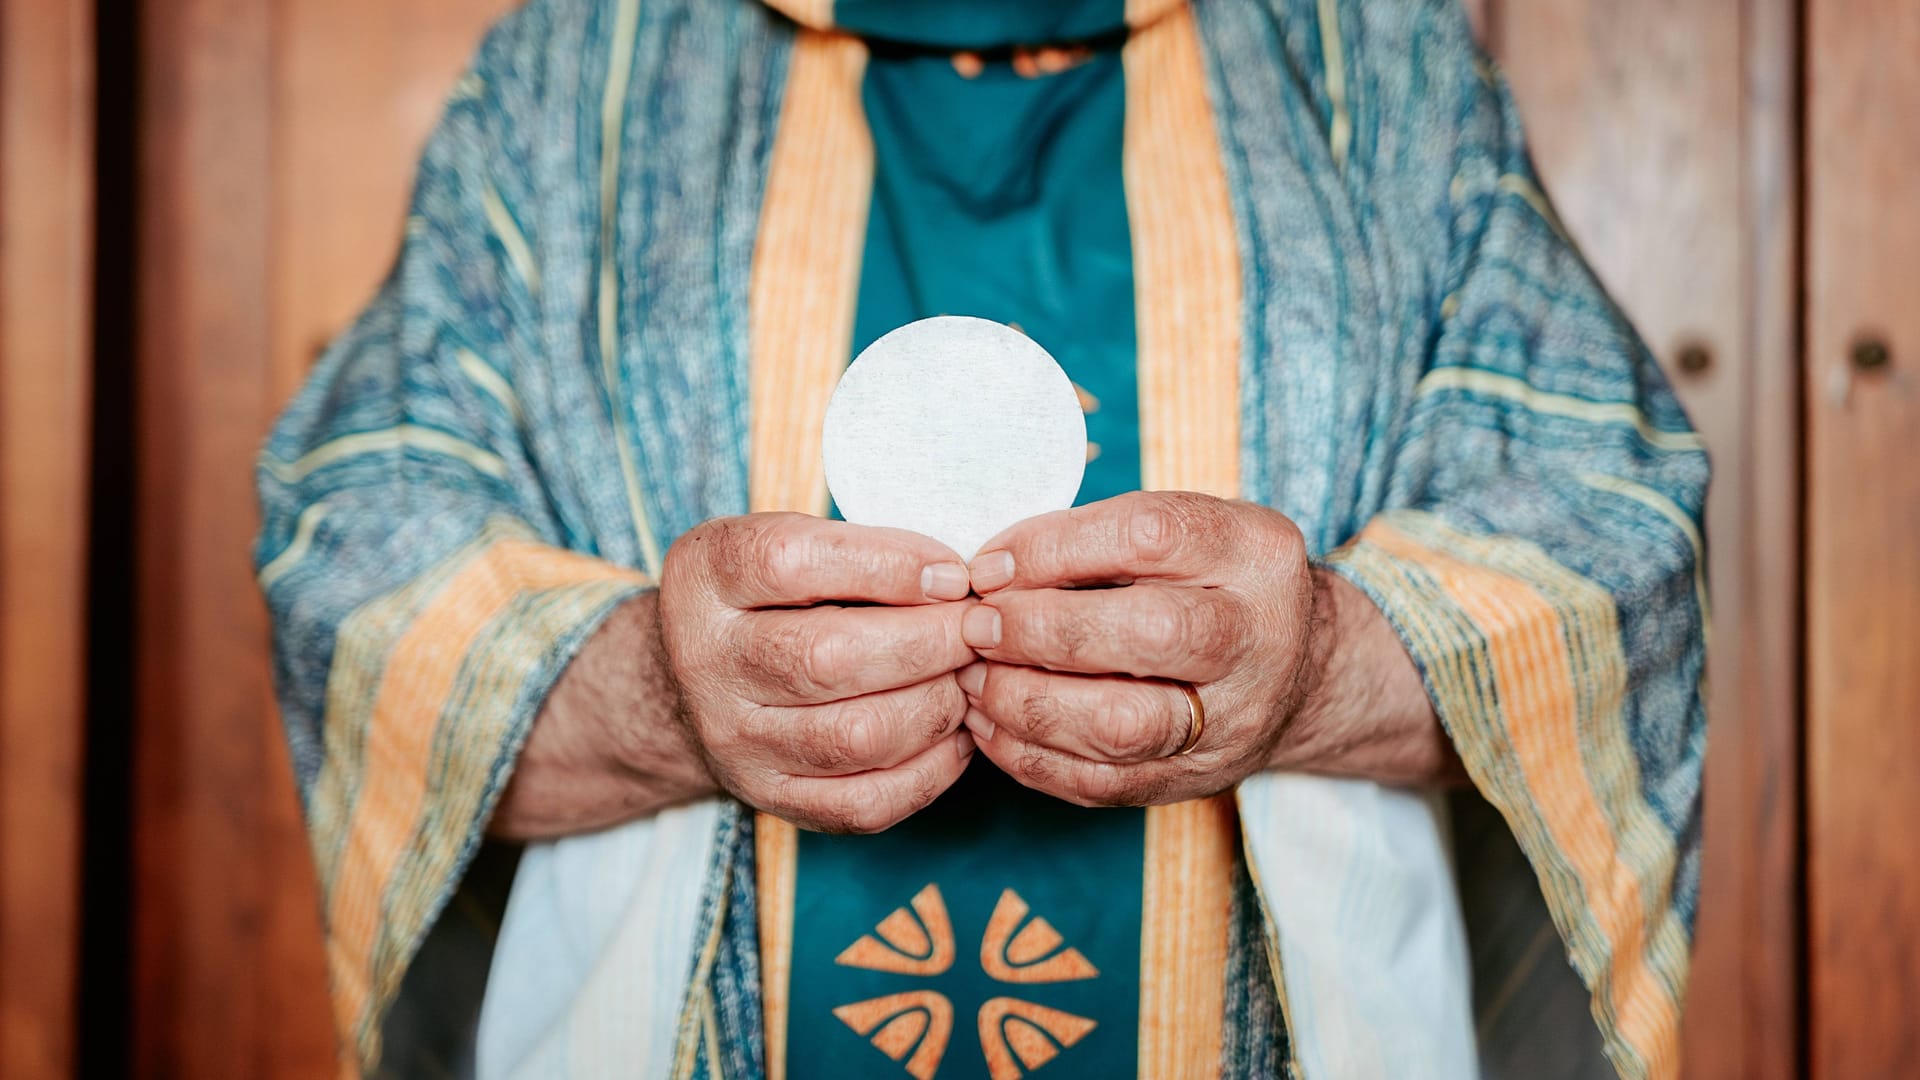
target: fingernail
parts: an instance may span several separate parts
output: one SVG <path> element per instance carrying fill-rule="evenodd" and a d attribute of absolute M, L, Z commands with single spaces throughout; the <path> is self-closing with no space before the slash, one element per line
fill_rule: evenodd
<path fill-rule="evenodd" d="M 984 604 L 975 607 L 966 613 L 962 624 L 963 639 L 969 647 L 977 649 L 992 649 L 1000 644 L 1002 629 L 1001 616 L 997 610 Z"/>
<path fill-rule="evenodd" d="M 982 593 L 1005 586 L 1014 579 L 1014 562 L 1010 551 L 1000 550 L 977 555 L 971 565 L 971 582 L 974 589 Z"/>
<path fill-rule="evenodd" d="M 967 727 L 979 741 L 990 742 L 997 729 L 996 725 L 983 713 L 977 709 L 969 708 L 965 715 L 964 722 Z"/>
<path fill-rule="evenodd" d="M 968 595 L 971 585 L 967 568 L 957 563 L 936 563 L 924 568 L 921 577 L 921 587 L 924 595 L 931 599 L 942 600 L 958 600 Z"/>
<path fill-rule="evenodd" d="M 985 663 L 975 661 L 957 671 L 957 680 L 960 687 L 970 698 L 979 698 L 983 691 L 986 674 Z"/>
<path fill-rule="evenodd" d="M 975 744 L 973 737 L 966 731 L 962 730 L 956 737 L 955 741 L 956 755 L 958 759 L 965 760 L 974 752 Z"/>

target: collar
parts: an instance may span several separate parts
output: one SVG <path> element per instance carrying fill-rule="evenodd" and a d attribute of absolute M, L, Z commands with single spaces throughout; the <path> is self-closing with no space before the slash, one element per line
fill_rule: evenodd
<path fill-rule="evenodd" d="M 1077 42 L 1148 25 L 1187 0 L 763 0 L 767 4 L 802 25 L 813 29 L 835 29 L 863 37 L 937 48 L 980 50 Z"/>

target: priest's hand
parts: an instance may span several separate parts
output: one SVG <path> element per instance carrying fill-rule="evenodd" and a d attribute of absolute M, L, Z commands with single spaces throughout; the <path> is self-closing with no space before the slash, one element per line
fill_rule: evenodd
<path fill-rule="evenodd" d="M 973 658 L 960 633 L 968 609 L 969 576 L 956 554 L 935 541 L 906 531 L 865 527 L 798 514 L 768 513 L 709 521 L 675 542 L 665 559 L 659 603 L 660 641 L 678 692 L 680 714 L 715 783 L 742 801 L 808 828 L 836 832 L 879 832 L 928 805 L 962 774 L 975 746 L 962 724 L 965 704 L 953 672 Z"/>
<path fill-rule="evenodd" d="M 1185 492 L 1136 493 L 1023 521 L 988 542 L 971 565 L 973 588 L 985 599 L 965 616 L 965 639 L 982 659 L 958 676 L 970 702 L 967 723 L 983 752 L 1022 783 L 1083 805 L 1144 805 L 1176 802 L 1223 792 L 1257 770 L 1279 768 L 1416 783 L 1450 776 L 1458 767 L 1410 659 L 1378 609 L 1355 586 L 1309 563 L 1303 537 L 1288 517 L 1265 507 Z M 1180 682 L 1196 690 L 1201 708 L 1194 710 Z"/>
<path fill-rule="evenodd" d="M 933 540 L 904 531 L 868 528 L 795 514 L 760 514 L 709 521 L 679 538 L 667 555 L 659 589 L 636 597 L 611 615 L 564 672 L 541 709 L 489 829 L 497 836 L 539 840 L 606 827 L 721 791 L 808 828 L 841 832 L 880 831 L 925 806 L 958 779 L 974 752 L 954 671 L 974 658 L 961 637 L 960 624 L 969 607 L 967 571 L 955 554 Z"/>

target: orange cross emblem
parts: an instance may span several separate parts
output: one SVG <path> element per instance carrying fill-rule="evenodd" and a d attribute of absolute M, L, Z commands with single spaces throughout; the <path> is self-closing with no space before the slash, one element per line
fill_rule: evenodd
<path fill-rule="evenodd" d="M 994 981 L 1018 986 L 1094 979 L 1100 972 L 1043 917 L 1032 916 L 1028 904 L 1010 888 L 1000 894 L 981 940 L 979 958 L 983 972 Z M 832 1010 L 836 1017 L 919 1080 L 934 1080 L 951 1040 L 954 1019 L 952 1002 L 935 990 L 913 990 L 846 1004 Z M 951 920 L 937 885 L 929 883 L 904 906 L 893 911 L 836 957 L 839 965 L 925 978 L 949 971 L 957 955 Z M 1009 996 L 999 996 L 984 1002 L 977 1015 L 978 1037 L 992 1080 L 1015 1080 L 1043 1066 L 1080 1041 L 1097 1026 L 1094 1020 Z"/>

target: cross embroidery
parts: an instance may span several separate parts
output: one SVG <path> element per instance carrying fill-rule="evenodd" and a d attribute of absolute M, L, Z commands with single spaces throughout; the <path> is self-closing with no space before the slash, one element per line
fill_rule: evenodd
<path fill-rule="evenodd" d="M 983 972 L 998 982 L 1017 985 L 1069 982 L 1096 978 L 1100 972 L 1075 948 L 1065 947 L 1062 935 L 1043 917 L 1030 917 L 1029 905 L 1011 888 L 1001 893 L 981 939 L 979 959 Z M 918 1080 L 934 1079 L 951 1038 L 954 1008 L 944 994 L 930 990 L 912 990 L 839 1006 L 833 1014 Z M 836 957 L 836 964 L 918 977 L 938 976 L 951 968 L 957 952 L 950 918 L 937 884 L 928 884 L 905 906 L 896 909 Z M 1076 1044 L 1097 1026 L 1094 1020 L 1006 995 L 985 1001 L 977 1016 L 978 1037 L 992 1080 L 1017 1080 Z"/>

